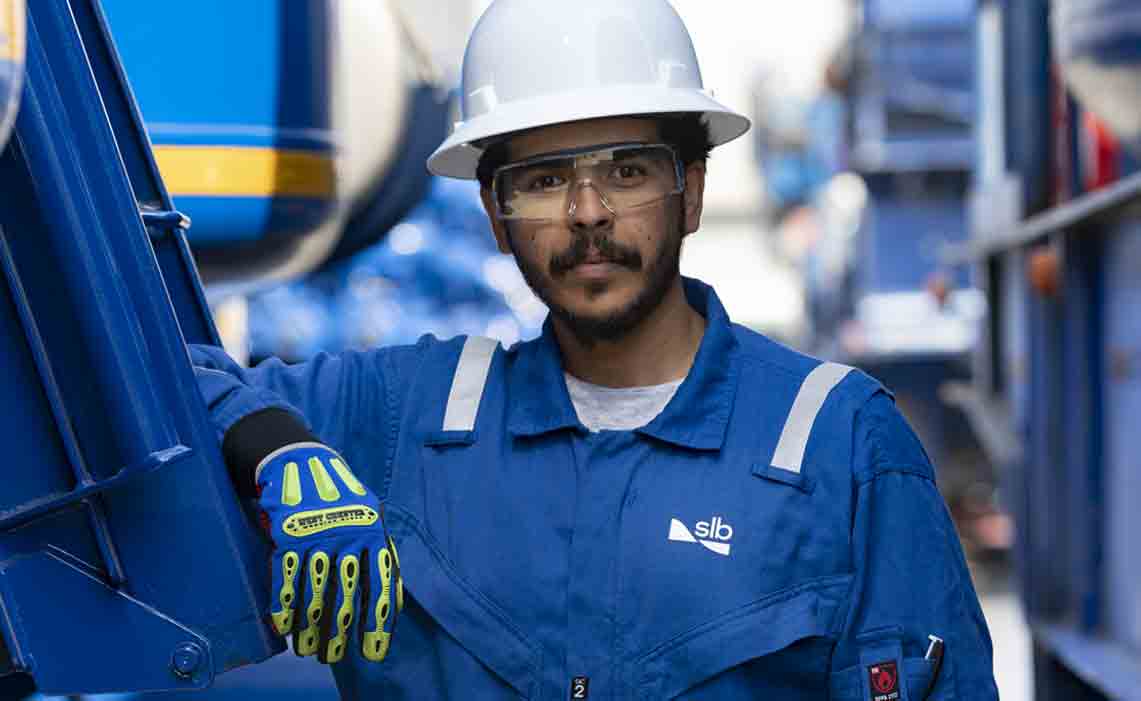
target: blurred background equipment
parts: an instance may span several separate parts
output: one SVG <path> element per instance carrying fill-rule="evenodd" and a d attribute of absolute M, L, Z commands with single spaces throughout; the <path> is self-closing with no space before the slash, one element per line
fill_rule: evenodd
<path fill-rule="evenodd" d="M 299 281 L 289 283 L 249 297 L 249 349 L 253 362 L 272 356 L 294 361 L 305 359 L 323 350 L 360 349 L 414 342 L 426 332 L 446 337 L 462 333 L 493 337 L 508 345 L 537 335 L 547 311 L 528 288 L 512 259 L 496 251 L 475 183 L 435 178 L 430 182 L 428 195 L 378 243 Z"/>
<path fill-rule="evenodd" d="M 1106 124 L 1106 131 L 1130 146 L 1137 153 L 1141 153 L 1141 114 L 1137 109 L 1141 96 L 1141 6 L 1130 0 L 1056 0 L 1051 7 L 1051 33 L 1056 59 L 1060 64 L 1064 78 L 1074 97 Z"/>
<path fill-rule="evenodd" d="M 973 382 L 948 388 L 985 436 L 988 453 L 1006 476 L 1006 493 L 1015 513 L 1017 570 L 1021 599 L 1032 630 L 1035 698 L 1047 700 L 1135 698 L 1141 685 L 1141 602 L 1136 585 L 1141 569 L 1136 502 L 1141 489 L 1136 457 L 1136 426 L 1141 400 L 1137 358 L 1141 356 L 1141 177 L 1136 150 L 1141 100 L 1141 6 L 1127 0 L 1056 0 L 1052 2 L 1014 3 L 984 0 L 978 10 L 980 104 L 976 130 L 980 137 L 974 168 L 970 243 L 947 255 L 948 262 L 970 262 L 987 297 L 988 311 L 974 355 Z"/>
<path fill-rule="evenodd" d="M 939 389 L 947 382 L 971 377 L 970 357 L 986 302 L 966 270 L 948 269 L 939 258 L 943 249 L 967 238 L 967 190 L 974 154 L 973 116 L 976 102 L 974 58 L 974 6 L 967 0 L 932 4 L 894 0 L 864 0 L 853 14 L 850 33 L 827 65 L 821 91 L 807 102 L 765 93 L 759 153 L 778 250 L 801 270 L 805 286 L 806 329 L 800 343 L 816 354 L 859 366 L 886 383 L 938 466 L 940 487 L 950 506 L 967 549 L 978 561 L 1002 567 L 1012 545 L 1008 518 L 998 507 L 998 479 L 962 409 L 944 402 Z"/>

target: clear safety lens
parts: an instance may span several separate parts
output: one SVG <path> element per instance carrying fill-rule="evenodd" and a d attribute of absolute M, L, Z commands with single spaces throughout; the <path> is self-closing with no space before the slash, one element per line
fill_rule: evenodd
<path fill-rule="evenodd" d="M 662 200 L 683 190 L 683 175 L 679 160 L 670 146 L 659 144 L 631 144 L 558 153 L 503 166 L 495 172 L 494 187 L 499 217 L 508 220 L 549 220 L 563 218 L 573 211 L 579 188 L 588 185 L 595 189 L 607 208 L 615 214 Z"/>

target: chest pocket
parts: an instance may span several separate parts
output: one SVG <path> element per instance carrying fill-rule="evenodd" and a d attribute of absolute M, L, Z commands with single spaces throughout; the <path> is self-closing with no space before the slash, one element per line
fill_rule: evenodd
<path fill-rule="evenodd" d="M 867 699 L 884 699 L 890 701 L 922 701 L 928 698 L 936 673 L 935 661 L 917 657 L 905 658 L 902 653 L 902 631 L 895 626 L 867 633 L 857 639 L 860 646 L 860 664 L 832 673 L 830 684 L 832 701 L 863 701 Z M 955 698 L 953 691 L 950 695 L 939 694 L 939 698 Z"/>
<path fill-rule="evenodd" d="M 538 698 L 542 651 L 518 629 L 502 609 L 462 575 L 433 534 L 427 522 L 427 503 L 434 495 L 425 489 L 421 465 L 408 455 L 394 472 L 385 518 L 397 546 L 407 597 L 406 608 L 399 618 L 391 652 L 383 664 L 359 663 L 351 674 L 338 675 L 342 696 L 349 698 L 411 698 L 428 700 L 466 698 L 500 701 Z M 468 445 L 474 441 L 474 427 L 489 370 L 498 344 L 486 338 L 470 337 L 464 343 L 448 393 L 442 424 L 422 438 L 425 445 L 442 447 Z"/>
<path fill-rule="evenodd" d="M 719 701 L 772 698 L 790 701 L 828 699 L 831 656 L 845 616 L 853 574 L 846 572 L 848 519 L 830 507 L 847 492 L 847 484 L 802 469 L 814 423 L 829 394 L 852 370 L 842 365 L 822 364 L 802 382 L 769 459 L 754 466 L 746 478 L 731 472 L 726 485 L 716 486 L 707 478 L 685 493 L 697 501 L 729 503 L 739 516 L 734 518 L 735 535 L 732 556 L 726 546 L 719 559 L 699 550 L 658 552 L 659 565 L 654 572 L 639 572 L 629 597 L 640 596 L 640 610 L 653 610 L 664 623 L 668 611 L 649 590 L 662 567 L 672 568 L 668 575 L 680 582 L 701 582 L 671 595 L 691 615 L 714 602 L 734 601 L 747 602 L 691 627 L 632 662 L 630 696 L 639 699 L 715 699 Z M 695 569 L 698 556 L 709 562 L 702 570 Z M 648 630 L 660 627 L 642 620 Z M 652 504 L 650 510 L 662 509 L 664 504 Z"/>
<path fill-rule="evenodd" d="M 842 618 L 852 576 L 843 575 L 825 578 L 781 591 L 727 614 L 660 646 L 632 664 L 634 699 L 750 699 L 766 695 L 789 700 L 826 698 L 828 693 L 827 673 L 830 655 Z"/>

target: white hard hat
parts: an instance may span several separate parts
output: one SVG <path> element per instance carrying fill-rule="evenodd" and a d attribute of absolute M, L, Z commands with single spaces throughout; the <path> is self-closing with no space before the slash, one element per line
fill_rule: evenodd
<path fill-rule="evenodd" d="M 692 40 L 678 14 L 666 0 L 584 0 L 552 2 L 548 0 L 496 0 L 481 17 L 469 40 L 463 63 L 460 103 L 461 117 L 453 132 L 428 160 L 429 171 L 438 175 L 473 180 L 486 140 L 522 130 L 566 122 L 606 117 L 649 114 L 686 113 L 702 114 L 715 147 L 732 140 L 748 131 L 750 120 L 712 99 L 704 89 Z"/>

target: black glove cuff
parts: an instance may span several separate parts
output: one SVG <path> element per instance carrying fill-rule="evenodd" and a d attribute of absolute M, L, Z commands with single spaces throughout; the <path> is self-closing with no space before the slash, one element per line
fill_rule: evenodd
<path fill-rule="evenodd" d="M 232 481 L 239 495 L 245 498 L 256 497 L 255 470 L 264 458 L 276 450 L 291 444 L 305 442 L 320 442 L 296 415 L 284 409 L 271 408 L 256 412 L 240 419 L 226 432 L 222 444 L 222 452 Z"/>

